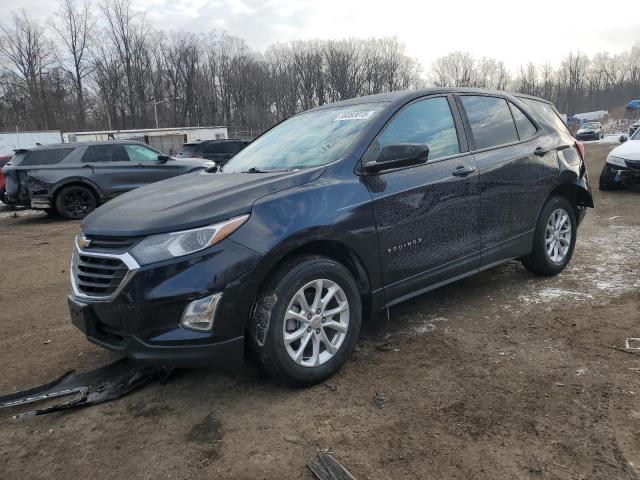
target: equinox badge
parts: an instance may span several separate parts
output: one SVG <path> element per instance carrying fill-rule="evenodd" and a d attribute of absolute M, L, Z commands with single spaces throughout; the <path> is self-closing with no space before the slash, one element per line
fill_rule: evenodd
<path fill-rule="evenodd" d="M 422 238 L 418 238 L 413 240 L 396 245 L 391 247 L 387 249 L 387 253 L 390 254 L 399 252 L 407 248 L 418 245 L 422 242 Z"/>

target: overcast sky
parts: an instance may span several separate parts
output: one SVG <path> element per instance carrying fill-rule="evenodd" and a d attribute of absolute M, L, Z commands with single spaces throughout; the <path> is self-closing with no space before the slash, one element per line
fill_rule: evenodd
<path fill-rule="evenodd" d="M 540 63 L 549 61 L 556 65 L 569 51 L 580 51 L 589 55 L 601 51 L 617 53 L 627 49 L 640 40 L 640 16 L 634 3 L 616 3 L 619 7 L 600 1 L 536 0 L 501 2 L 493 0 L 459 1 L 423 1 L 390 0 L 379 2 L 363 0 L 132 0 L 135 8 L 144 12 L 157 28 L 168 30 L 207 31 L 212 29 L 223 30 L 245 39 L 251 47 L 262 51 L 272 43 L 298 39 L 396 36 L 406 44 L 409 55 L 418 59 L 426 70 L 435 58 L 457 50 L 468 51 L 477 56 L 485 56 L 503 60 L 512 71 L 529 61 Z M 28 0 L 0 0 L 0 19 L 6 20 L 12 10 L 24 8 L 33 15 L 43 19 L 56 8 L 56 1 Z"/>

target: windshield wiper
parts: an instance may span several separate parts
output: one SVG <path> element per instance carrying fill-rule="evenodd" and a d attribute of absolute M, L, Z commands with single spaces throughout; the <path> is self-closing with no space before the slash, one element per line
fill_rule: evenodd
<path fill-rule="evenodd" d="M 240 173 L 266 173 L 281 172 L 285 172 L 293 170 L 292 168 L 274 169 L 264 170 L 259 168 L 253 167 L 252 167 L 245 171 L 241 171 Z"/>

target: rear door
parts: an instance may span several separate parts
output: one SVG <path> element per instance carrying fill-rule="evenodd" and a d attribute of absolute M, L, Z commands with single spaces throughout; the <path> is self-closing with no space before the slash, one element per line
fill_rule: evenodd
<path fill-rule="evenodd" d="M 388 144 L 409 143 L 423 143 L 429 146 L 428 161 L 424 164 L 368 176 L 364 178 L 372 195 L 378 231 L 380 255 L 384 278 L 387 304 L 392 304 L 442 281 L 472 270 L 478 266 L 480 246 L 479 227 L 480 206 L 476 165 L 472 155 L 465 153 L 466 145 L 459 115 L 452 96 L 443 95 L 419 99 L 403 107 L 390 121 L 370 147 L 366 155 L 376 155 L 380 148 Z"/>
<path fill-rule="evenodd" d="M 158 160 L 161 153 L 144 145 L 138 144 L 125 144 L 124 147 L 131 164 L 130 174 L 135 188 L 151 183 L 166 179 L 177 175 L 178 171 L 175 161 L 171 160 L 165 161 Z"/>
<path fill-rule="evenodd" d="M 521 109 L 505 98 L 488 95 L 461 95 L 459 99 L 463 109 L 464 116 L 471 133 L 469 141 L 479 167 L 481 208 L 480 232 L 482 247 L 482 265 L 488 265 L 505 259 L 518 257 L 530 251 L 533 232 L 539 209 L 539 199 L 542 193 L 548 189 L 549 182 L 543 166 L 545 161 L 534 154 L 541 132 L 539 128 Z"/>
<path fill-rule="evenodd" d="M 102 145 L 92 145 L 87 147 L 81 159 L 84 168 L 91 168 L 93 172 L 89 175 L 84 175 L 97 184 L 103 195 L 107 198 L 112 198 L 133 188 L 132 178 L 130 174 L 131 170 L 131 163 L 122 145 L 120 144 L 106 144 Z"/>

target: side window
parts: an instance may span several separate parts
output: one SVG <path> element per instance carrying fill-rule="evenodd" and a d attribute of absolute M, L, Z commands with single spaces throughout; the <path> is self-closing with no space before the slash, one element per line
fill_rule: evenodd
<path fill-rule="evenodd" d="M 140 163 L 155 163 L 158 161 L 158 157 L 159 153 L 147 147 L 140 145 L 131 144 L 129 145 L 125 145 L 125 148 L 129 157 L 130 161 Z"/>
<path fill-rule="evenodd" d="M 23 160 L 18 164 L 23 166 L 34 165 L 53 165 L 62 162 L 75 148 L 55 148 L 51 149 L 34 150 L 27 152 Z"/>
<path fill-rule="evenodd" d="M 461 96 L 462 102 L 467 114 L 477 149 L 482 149 L 511 143 L 519 140 L 513 118 L 506 100 L 502 98 L 481 96 Z"/>
<path fill-rule="evenodd" d="M 99 163 L 108 162 L 119 162 L 128 161 L 127 155 L 121 145 L 95 145 L 87 148 L 82 158 L 82 162 L 95 162 Z"/>
<path fill-rule="evenodd" d="M 386 127 L 378 139 L 381 148 L 388 144 L 407 143 L 416 143 L 427 144 L 429 148 L 428 160 L 432 160 L 456 154 L 460 152 L 456 131 L 452 114 L 446 97 L 438 97 L 423 100 L 413 103 L 403 108 L 391 121 Z"/>
<path fill-rule="evenodd" d="M 553 127 L 566 133 L 571 134 L 568 128 L 553 106 L 545 102 L 528 98 L 521 98 L 521 100 L 531 107 L 534 113 L 539 116 L 543 123 L 548 124 Z"/>
<path fill-rule="evenodd" d="M 242 144 L 239 142 L 224 142 L 222 145 L 222 149 L 223 153 L 231 154 L 235 154 L 236 153 L 242 149 Z"/>
<path fill-rule="evenodd" d="M 220 142 L 212 142 L 205 146 L 204 150 L 203 151 L 204 153 L 213 154 L 222 153 L 222 143 Z"/>
<path fill-rule="evenodd" d="M 510 107 L 515 121 L 520 140 L 524 140 L 530 138 L 536 133 L 537 129 L 535 126 L 523 112 L 516 106 L 513 103 L 509 102 Z"/>

